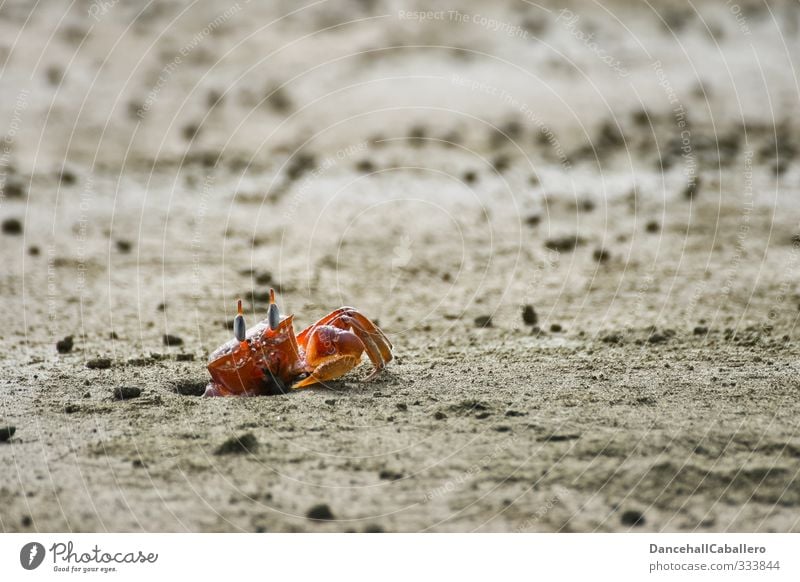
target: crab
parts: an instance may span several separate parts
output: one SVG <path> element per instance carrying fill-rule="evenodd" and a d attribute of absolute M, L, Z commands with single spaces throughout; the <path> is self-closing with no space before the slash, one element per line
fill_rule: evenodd
<path fill-rule="evenodd" d="M 250 329 L 246 329 L 241 299 L 234 320 L 234 338 L 217 348 L 209 357 L 208 370 L 212 379 L 205 391 L 205 396 L 250 396 L 278 394 L 340 378 L 359 365 L 365 351 L 373 366 L 373 370 L 363 381 L 370 381 L 377 377 L 392 358 L 392 344 L 380 328 L 353 307 L 342 307 L 330 313 L 295 336 L 292 314 L 282 317 L 276 303 L 274 290 L 270 288 L 268 316 Z"/>

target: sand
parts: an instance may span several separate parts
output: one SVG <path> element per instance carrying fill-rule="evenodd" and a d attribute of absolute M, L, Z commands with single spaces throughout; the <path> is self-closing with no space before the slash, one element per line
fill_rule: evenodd
<path fill-rule="evenodd" d="M 4 189 L 0 204 L 0 425 L 17 429 L 0 447 L 0 529 L 24 531 L 799 531 L 800 507 L 798 211 L 796 35 L 799 12 L 791 3 L 746 6 L 737 14 L 721 3 L 666 3 L 658 10 L 616 1 L 562 13 L 552 5 L 459 3 L 457 18 L 449 7 L 333 2 L 301 8 L 291 3 L 157 4 L 137 17 L 139 8 L 111 2 L 72 7 L 5 4 L 0 11 L 3 32 Z M 265 292 L 272 286 L 299 329 L 341 305 L 353 305 L 378 322 L 394 342 L 396 359 L 376 381 L 364 384 L 368 362 L 339 381 L 282 396 L 202 399 L 208 354 L 230 338 L 236 298 L 243 297 L 248 324 L 266 316 Z M 417 10 L 444 11 L 423 21 Z"/>

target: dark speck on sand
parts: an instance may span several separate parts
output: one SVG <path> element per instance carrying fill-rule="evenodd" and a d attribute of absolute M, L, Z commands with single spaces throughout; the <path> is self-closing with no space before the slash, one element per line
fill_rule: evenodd
<path fill-rule="evenodd" d="M 10 235 L 20 235 L 23 231 L 23 226 L 21 221 L 15 218 L 9 218 L 2 221 L 2 233 Z"/>
<path fill-rule="evenodd" d="M 180 346 L 184 344 L 183 340 L 181 337 L 169 334 L 165 334 L 163 337 L 163 342 L 165 346 L 171 346 L 169 347 Z"/>
<path fill-rule="evenodd" d="M 327 504 L 319 504 L 310 508 L 307 514 L 307 518 L 311 520 L 318 521 L 330 521 L 335 519 L 333 512 Z"/>
<path fill-rule="evenodd" d="M 641 526 L 645 524 L 645 519 L 644 515 L 640 512 L 635 510 L 627 510 L 623 512 L 620 519 L 622 524 L 626 526 Z"/>
<path fill-rule="evenodd" d="M 134 386 L 121 386 L 113 389 L 113 397 L 118 400 L 124 400 L 136 398 L 140 396 L 142 392 L 141 388 Z"/>
<path fill-rule="evenodd" d="M 220 445 L 214 454 L 220 455 L 243 454 L 255 452 L 258 448 L 259 444 L 255 436 L 251 433 L 247 433 L 240 436 L 231 437 Z"/>
<path fill-rule="evenodd" d="M 72 351 L 74 345 L 73 336 L 70 335 L 57 342 L 56 346 L 58 353 L 64 354 L 68 353 Z"/>
<path fill-rule="evenodd" d="M 106 369 L 110 368 L 112 363 L 110 358 L 95 358 L 90 360 L 86 362 L 86 367 L 90 369 Z"/>

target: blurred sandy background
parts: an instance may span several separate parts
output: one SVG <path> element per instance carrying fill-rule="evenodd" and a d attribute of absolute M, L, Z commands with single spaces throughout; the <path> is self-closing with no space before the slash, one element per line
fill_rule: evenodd
<path fill-rule="evenodd" d="M 380 1 L 131 3 L 109 2 L 7 2 L 0 8 L 1 118 L 0 428 L 15 434 L 0 444 L 0 524 L 4 531 L 392 531 L 797 530 L 800 505 L 798 411 L 798 184 L 798 3 L 789 2 L 416 3 Z M 330 386 L 276 398 L 202 400 L 193 396 L 204 386 L 206 355 L 229 338 L 236 297 L 244 297 L 250 322 L 265 315 L 264 291 L 276 285 L 281 305 L 302 327 L 342 304 L 353 304 L 378 321 L 397 345 L 397 360 L 378 383 L 359 384 L 357 372 Z M 248 451 L 231 454 L 223 443 L 247 435 Z M 142 395 L 118 402 L 113 390 L 136 387 Z"/>

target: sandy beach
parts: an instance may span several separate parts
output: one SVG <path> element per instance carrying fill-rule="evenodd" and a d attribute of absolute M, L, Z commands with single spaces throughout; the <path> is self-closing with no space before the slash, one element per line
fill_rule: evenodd
<path fill-rule="evenodd" d="M 796 70 L 800 8 L 791 2 L 663 2 L 656 5 L 610 0 L 598 4 L 372 1 L 151 3 L 145 8 L 111 0 L 71 4 L 8 2 L 1 7 L 0 179 L 0 531 L 389 532 L 800 531 L 800 331 L 799 92 Z M 209 353 L 231 338 L 237 298 L 243 299 L 248 324 L 265 318 L 270 286 L 299 330 L 341 305 L 353 305 L 378 323 L 394 343 L 395 359 L 377 380 L 364 384 L 368 362 L 339 381 L 285 395 L 253 398 L 203 398 Z"/>

